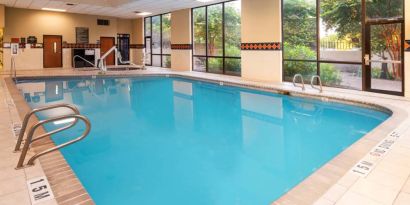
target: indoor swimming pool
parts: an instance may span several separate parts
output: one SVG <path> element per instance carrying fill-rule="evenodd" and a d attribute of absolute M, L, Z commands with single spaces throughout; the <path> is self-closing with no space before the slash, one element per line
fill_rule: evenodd
<path fill-rule="evenodd" d="M 162 77 L 101 78 L 81 77 L 34 80 L 20 80 L 17 85 L 25 99 L 32 108 L 59 103 L 68 103 L 77 106 L 81 113 L 90 119 L 92 126 L 91 132 L 85 140 L 60 150 L 96 204 L 133 204 L 156 205 L 168 204 L 225 205 L 231 204 L 240 205 L 270 204 L 341 152 L 387 119 L 391 114 L 369 108 L 265 92 L 176 77 Z M 81 134 L 83 125 L 80 124 L 74 128 L 53 136 L 54 143 L 60 144 Z M 69 122 L 64 121 L 49 124 L 46 129 L 62 126 Z M 38 115 L 39 119 L 44 119 L 56 114 L 51 112 L 45 112 Z"/>

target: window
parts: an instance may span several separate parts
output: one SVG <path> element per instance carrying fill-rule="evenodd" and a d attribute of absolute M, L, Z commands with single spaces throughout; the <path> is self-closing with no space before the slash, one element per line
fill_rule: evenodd
<path fill-rule="evenodd" d="M 168 14 L 164 14 L 145 18 L 145 32 L 146 51 L 147 59 L 146 61 L 147 65 L 171 68 L 171 41 L 170 43 L 171 35 L 171 15 L 169 12 Z"/>
<path fill-rule="evenodd" d="M 192 9 L 193 59 L 193 70 L 196 71 L 235 75 L 240 75 L 241 71 L 240 45 L 241 43 L 241 1 L 231 1 L 228 2 L 205 6 Z"/>
<path fill-rule="evenodd" d="M 362 13 L 361 0 L 338 1 L 330 0 L 283 0 L 283 67 L 284 81 L 291 81 L 293 77 L 296 73 L 301 73 L 309 83 L 311 75 L 320 75 L 324 85 L 362 90 L 362 26 L 361 21 Z"/>

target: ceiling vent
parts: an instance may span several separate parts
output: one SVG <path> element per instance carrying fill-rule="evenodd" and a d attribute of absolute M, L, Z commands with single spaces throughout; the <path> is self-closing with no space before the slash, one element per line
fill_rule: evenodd
<path fill-rule="evenodd" d="M 110 25 L 110 21 L 109 20 L 101 19 L 97 19 L 97 25 L 104 26 L 109 26 Z"/>

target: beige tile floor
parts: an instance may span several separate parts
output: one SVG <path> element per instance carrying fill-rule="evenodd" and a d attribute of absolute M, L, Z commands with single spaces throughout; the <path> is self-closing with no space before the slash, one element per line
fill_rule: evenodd
<path fill-rule="evenodd" d="M 29 194 L 27 188 L 26 181 L 34 177 L 44 176 L 41 166 L 38 162 L 32 167 L 19 170 L 14 170 L 19 156 L 19 153 L 13 153 L 13 149 L 16 141 L 13 130 L 13 124 L 21 122 L 19 118 L 14 104 L 5 86 L 4 79 L 0 77 L 0 205 L 20 205 L 30 204 Z M 52 200 L 41 204 L 56 204 L 54 200 Z"/>
<path fill-rule="evenodd" d="M 320 94 L 316 90 L 309 88 L 304 92 L 288 83 L 277 83 L 257 82 L 236 77 L 194 72 L 176 72 L 158 68 L 150 68 L 144 71 L 114 71 L 106 73 L 112 75 L 168 74 L 176 74 L 190 77 L 221 81 L 225 83 L 244 84 L 255 86 L 265 89 L 272 89 L 292 92 L 293 94 L 314 96 L 325 100 L 329 98 L 379 105 L 393 110 L 395 115 L 405 116 L 399 120 L 392 120 L 383 127 L 396 130 L 401 136 L 389 152 L 377 162 L 374 169 L 365 177 L 358 176 L 348 171 L 335 183 L 324 191 L 316 190 L 317 193 L 325 193 L 320 197 L 312 197 L 308 200 L 298 199 L 292 202 L 299 201 L 303 204 L 311 201 L 317 204 L 354 204 L 410 204 L 410 117 L 410 100 L 402 97 L 333 88 L 324 88 L 324 93 Z M 18 156 L 11 151 L 15 141 L 12 130 L 12 124 L 20 121 L 15 108 L 4 84 L 4 77 L 8 77 L 7 72 L 0 72 L 0 157 L 0 192 L 0 204 L 26 204 L 30 203 L 25 181 L 36 176 L 44 175 L 38 162 L 35 167 L 17 171 L 14 168 Z M 74 71 L 70 69 L 44 69 L 32 71 L 18 71 L 18 76 L 54 76 L 95 75 L 98 71 Z M 363 145 L 368 141 L 378 142 L 388 136 L 377 134 L 382 132 L 376 128 L 371 135 L 367 136 L 360 140 Z M 355 144 L 353 153 L 365 157 L 368 149 Z M 337 157 L 341 164 L 350 158 L 342 155 Z M 291 200 L 279 200 L 276 204 L 293 204 L 286 202 Z M 51 205 L 56 201 L 50 201 Z M 302 196 L 308 198 L 310 196 Z"/>

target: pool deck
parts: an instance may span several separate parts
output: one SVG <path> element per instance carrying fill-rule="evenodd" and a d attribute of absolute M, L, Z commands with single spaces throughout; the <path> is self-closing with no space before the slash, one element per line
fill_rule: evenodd
<path fill-rule="evenodd" d="M 387 108 L 393 112 L 393 116 L 349 147 L 279 199 L 271 204 L 315 204 L 319 205 L 342 204 L 362 204 L 371 205 L 410 204 L 410 100 L 403 97 L 326 87 L 323 93 L 309 87 L 303 92 L 289 83 L 279 83 L 257 82 L 243 79 L 239 77 L 195 72 L 180 72 L 151 67 L 146 70 L 118 71 L 108 71 L 106 75 L 122 76 L 143 75 L 174 75 L 213 81 L 271 91 L 278 90 L 291 95 L 315 97 L 325 101 L 330 100 L 342 101 L 369 106 L 378 106 Z M 20 154 L 12 152 L 16 139 L 13 132 L 13 126 L 21 123 L 22 116 L 29 109 L 23 98 L 13 84 L 6 72 L 0 72 L 0 145 L 0 204 L 30 204 L 30 200 L 26 181 L 39 176 L 47 176 L 56 198 L 39 204 L 94 204 L 90 197 L 65 161 L 60 152 L 55 152 L 36 161 L 36 166 L 16 171 L 14 168 Z M 97 75 L 98 71 L 81 71 L 69 69 L 39 69 L 41 70 L 17 71 L 18 77 L 60 76 L 82 76 Z M 372 168 L 363 174 L 355 174 L 352 170 L 358 162 L 364 162 Z M 52 145 L 49 139 L 33 146 L 32 154 Z"/>

